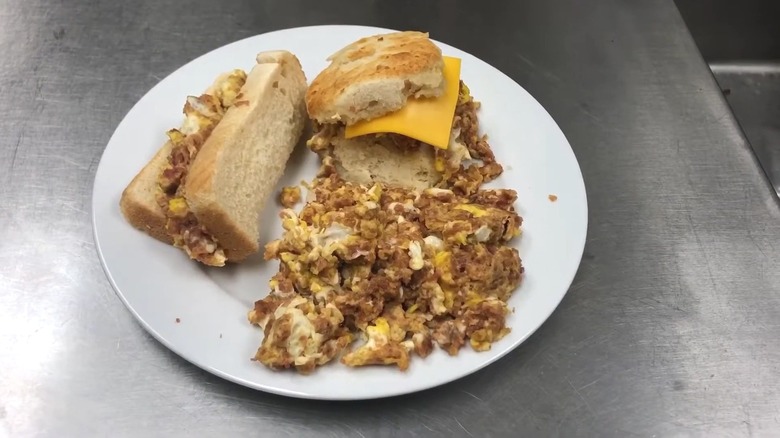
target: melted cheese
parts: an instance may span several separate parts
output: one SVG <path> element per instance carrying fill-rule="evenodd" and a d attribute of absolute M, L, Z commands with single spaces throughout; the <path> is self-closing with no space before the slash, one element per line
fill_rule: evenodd
<path fill-rule="evenodd" d="M 453 118 L 458 99 L 461 59 L 444 56 L 444 67 L 445 89 L 443 94 L 436 98 L 427 98 L 409 99 L 402 109 L 393 113 L 374 119 L 355 123 L 346 127 L 345 138 L 351 138 L 367 134 L 386 133 L 400 134 L 432 145 L 442 149 L 447 149 L 449 144 Z"/>

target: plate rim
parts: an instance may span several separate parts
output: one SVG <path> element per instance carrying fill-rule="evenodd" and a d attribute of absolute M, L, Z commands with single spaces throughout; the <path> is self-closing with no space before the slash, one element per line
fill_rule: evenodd
<path fill-rule="evenodd" d="M 478 365 L 445 380 L 432 384 L 424 383 L 412 389 L 391 390 L 367 396 L 344 396 L 336 397 L 300 392 L 247 380 L 206 364 L 193 361 L 174 344 L 165 338 L 132 307 L 118 286 L 106 262 L 98 235 L 96 191 L 98 181 L 97 177 L 104 163 L 106 151 L 122 125 L 127 121 L 127 117 L 142 100 L 177 72 L 196 62 L 228 47 L 262 36 L 302 30 L 350 28 L 367 32 L 397 32 L 398 30 L 383 27 L 345 24 L 325 24 L 323 25 L 295 26 L 256 34 L 221 45 L 193 58 L 174 69 L 150 88 L 127 110 L 107 141 L 97 165 L 92 184 L 90 214 L 92 233 L 96 251 L 103 271 L 114 292 L 120 299 L 125 307 L 145 331 L 169 350 L 188 363 L 225 380 L 256 390 L 287 397 L 315 400 L 344 401 L 389 398 L 420 392 L 447 385 L 473 374 L 498 361 L 522 345 L 546 323 L 568 293 L 581 265 L 589 228 L 589 211 L 587 191 L 579 162 L 569 140 L 559 125 L 543 105 L 523 87 L 512 78 L 484 60 L 462 49 L 432 38 L 435 43 L 450 46 L 480 61 L 497 74 L 503 76 L 528 95 L 552 122 L 559 132 L 568 147 L 566 151 L 573 158 L 577 173 L 575 180 L 583 196 L 581 225 L 583 229 L 580 241 L 576 242 L 577 254 L 571 260 L 574 265 L 566 279 L 567 287 L 538 325 L 516 340 L 502 351 L 483 361 Z"/>

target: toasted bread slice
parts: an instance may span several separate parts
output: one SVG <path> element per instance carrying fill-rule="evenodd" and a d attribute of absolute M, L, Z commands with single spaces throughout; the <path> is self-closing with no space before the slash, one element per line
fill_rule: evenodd
<path fill-rule="evenodd" d="M 244 104 L 231 107 L 209 137 L 191 166 L 184 187 L 184 195 L 193 213 L 221 244 L 229 261 L 240 261 L 259 250 L 259 215 L 283 173 L 288 159 L 299 140 L 307 117 L 304 99 L 307 82 L 298 59 L 287 51 L 261 52 L 242 90 Z"/>
<path fill-rule="evenodd" d="M 428 37 L 427 33 L 406 31 L 368 37 L 350 44 L 328 58 L 332 63 L 314 79 L 306 94 L 307 109 L 311 118 L 321 123 L 342 122 L 348 124 L 381 116 L 402 109 L 409 97 L 434 97 L 443 94 L 444 79 L 443 74 L 444 64 L 441 51 Z"/>
<path fill-rule="evenodd" d="M 306 116 L 304 97 L 306 86 L 306 80 L 298 59 L 285 50 L 258 53 L 257 63 L 249 73 L 238 100 L 230 107 L 201 148 L 190 167 L 182 190 L 190 209 L 199 221 L 219 242 L 230 262 L 240 261 L 259 250 L 259 215 L 282 174 L 291 153 L 301 136 Z M 171 142 L 166 142 L 153 158 L 130 183 L 123 193 L 120 205 L 122 212 L 131 225 L 166 243 L 173 243 L 165 228 L 166 217 L 156 202 L 159 174 L 165 166 L 171 149 Z"/>

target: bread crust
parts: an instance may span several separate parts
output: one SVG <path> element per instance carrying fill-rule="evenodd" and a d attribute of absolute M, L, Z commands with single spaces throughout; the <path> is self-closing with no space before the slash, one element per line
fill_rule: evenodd
<path fill-rule="evenodd" d="M 167 142 L 158 151 L 152 159 L 133 179 L 122 193 L 120 200 L 120 210 L 130 224 L 135 228 L 145 232 L 154 238 L 165 243 L 173 244 L 173 240 L 165 230 L 166 218 L 163 212 L 154 199 L 154 192 L 156 185 L 150 184 L 150 180 L 156 183 L 159 171 L 165 163 L 172 147 L 171 142 Z"/>
<path fill-rule="evenodd" d="M 307 109 L 310 117 L 321 123 L 343 122 L 348 124 L 377 117 L 401 109 L 409 97 L 430 97 L 442 95 L 444 82 L 443 73 L 444 64 L 441 51 L 428 37 L 427 33 L 407 31 L 372 36 L 361 39 L 345 47 L 328 58 L 332 63 L 314 79 L 306 94 Z"/>

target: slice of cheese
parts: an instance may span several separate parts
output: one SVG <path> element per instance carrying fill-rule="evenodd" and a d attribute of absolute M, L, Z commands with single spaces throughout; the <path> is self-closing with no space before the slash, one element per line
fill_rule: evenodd
<path fill-rule="evenodd" d="M 410 98 L 401 110 L 367 121 L 361 121 L 346 127 L 345 138 L 351 138 L 367 134 L 386 133 L 394 133 L 410 137 L 443 149 L 448 147 L 454 114 L 458 99 L 461 62 L 459 58 L 444 56 L 444 70 L 445 90 L 441 96 L 434 98 Z"/>

